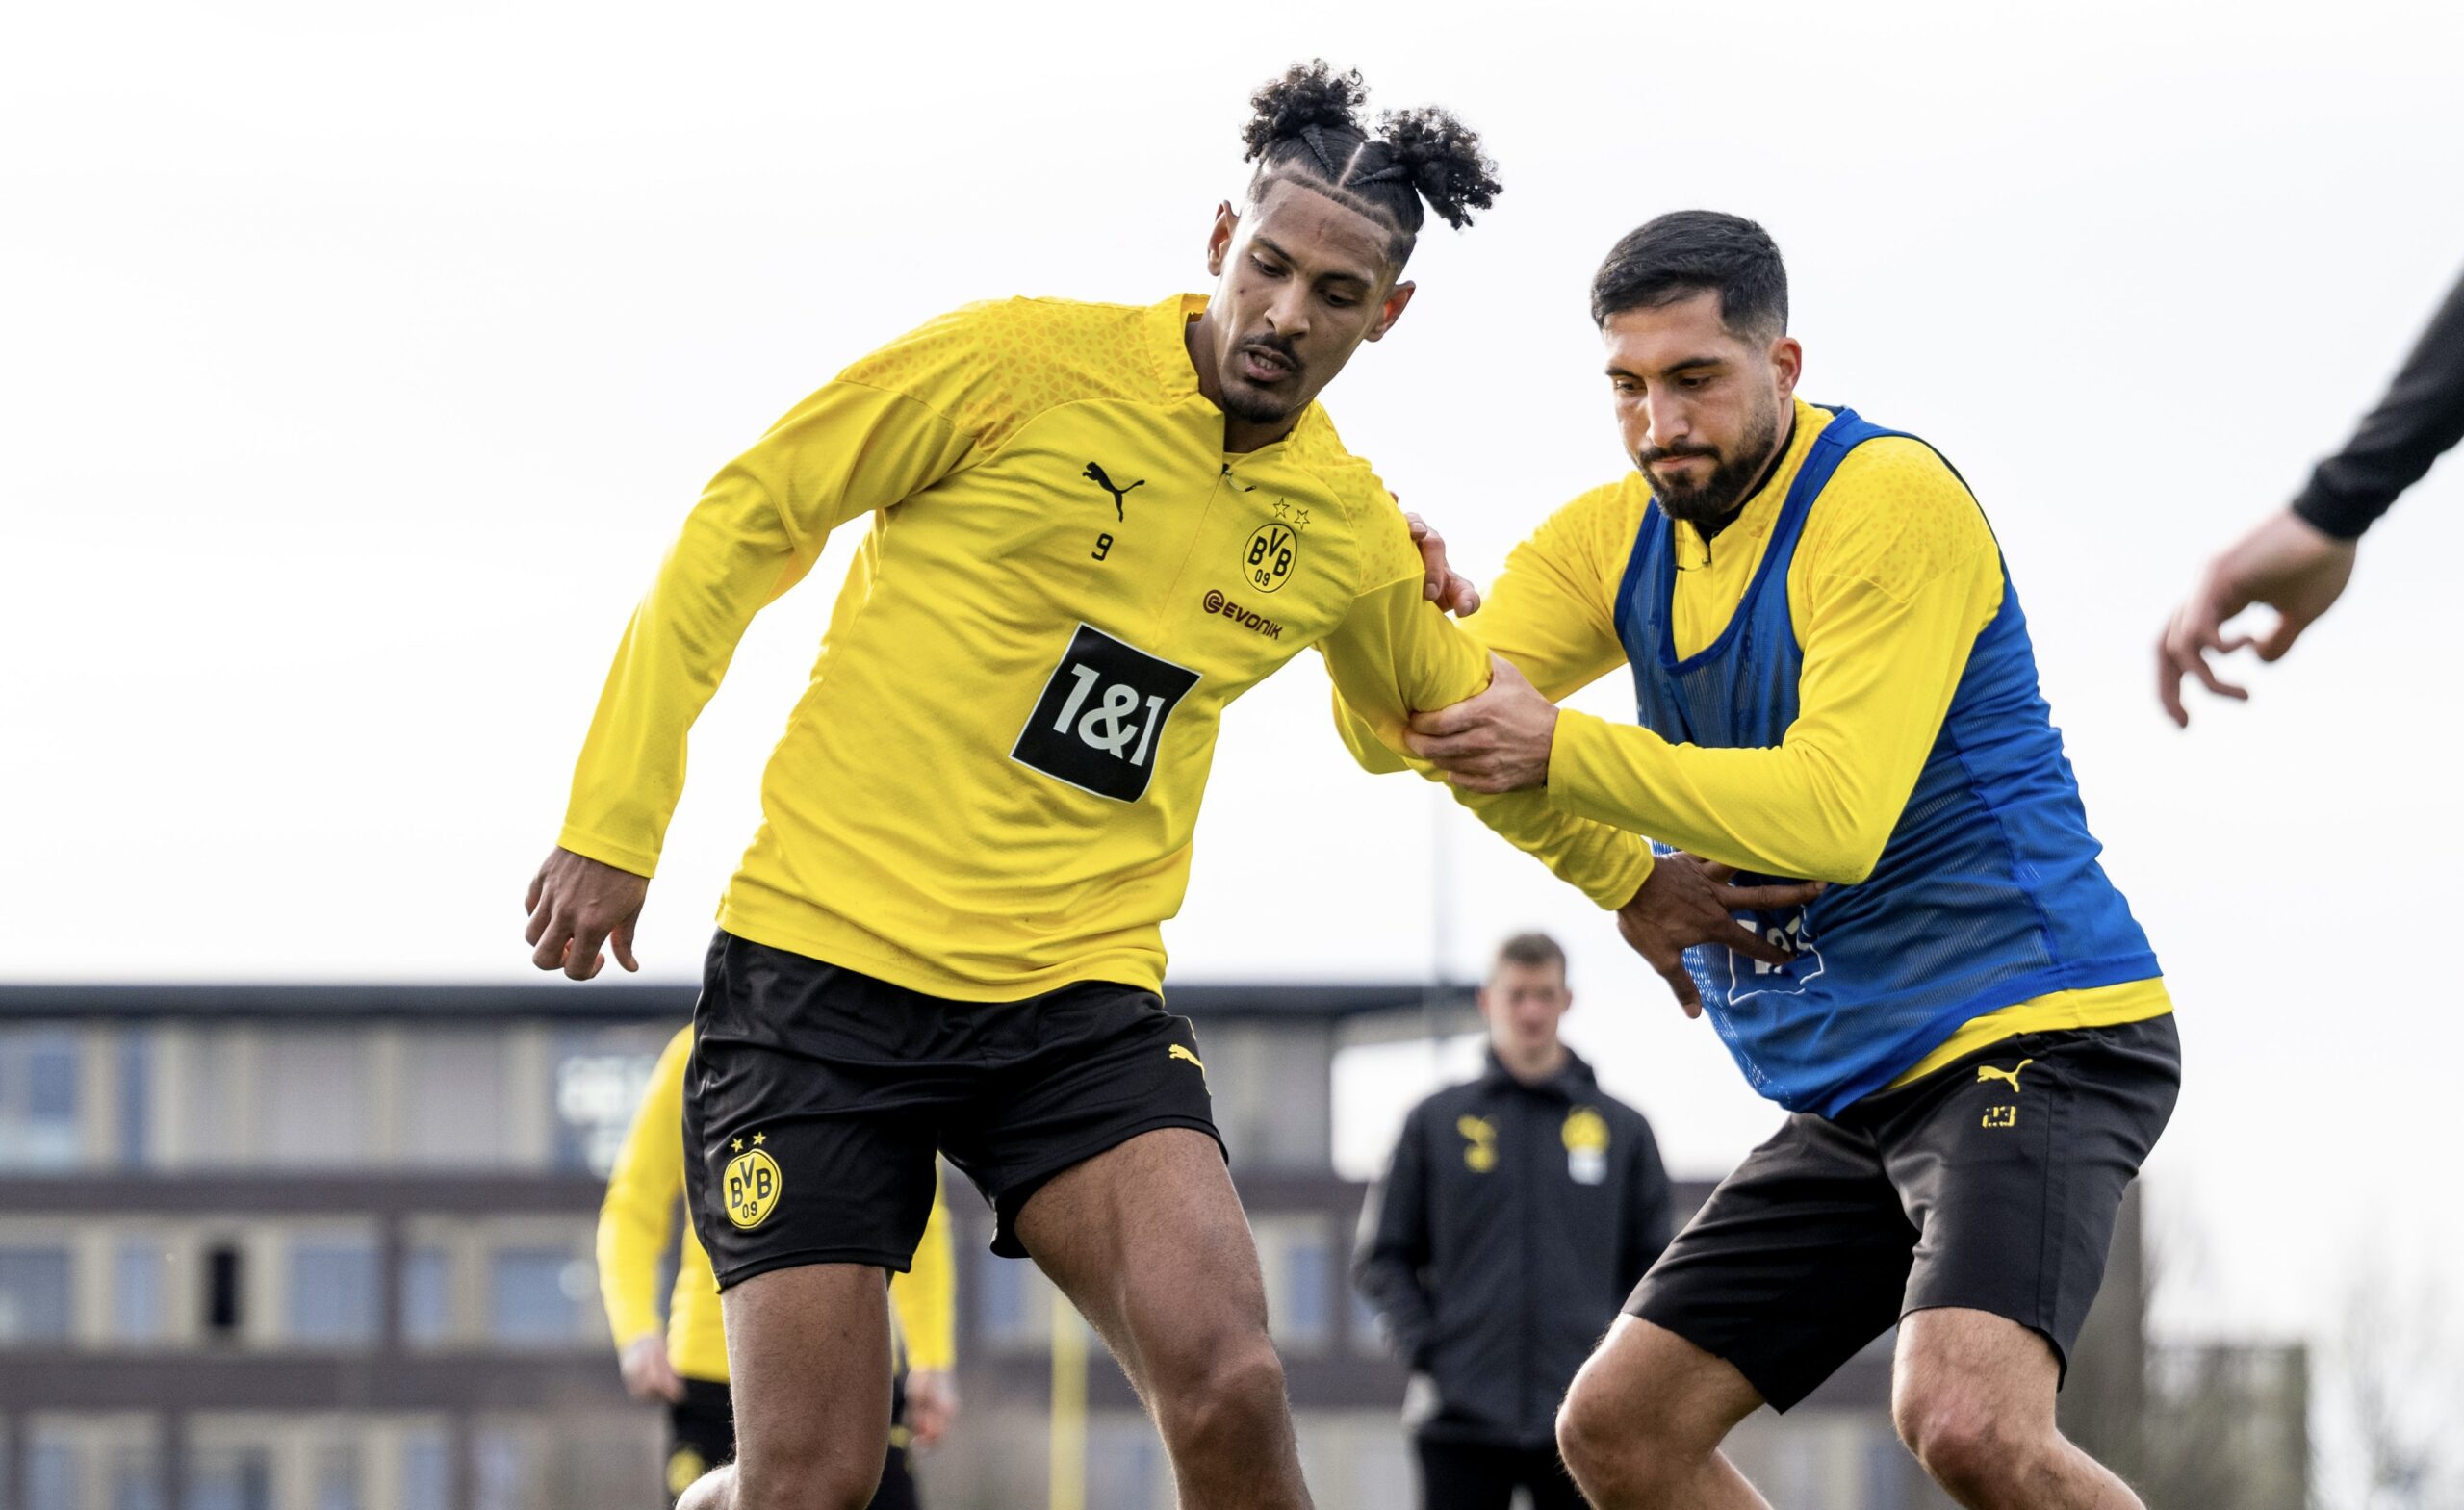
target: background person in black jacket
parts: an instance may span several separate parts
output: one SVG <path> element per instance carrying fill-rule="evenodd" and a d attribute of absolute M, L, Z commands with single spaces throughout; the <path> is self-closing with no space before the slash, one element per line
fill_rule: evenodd
<path fill-rule="evenodd" d="M 1518 1484 L 1529 1490 L 1534 1510 L 1578 1509 L 1585 1503 L 1557 1457 L 1553 1418 L 1568 1385 L 1633 1286 L 1670 1240 L 1671 1191 L 1649 1124 L 1639 1113 L 1601 1091 L 1588 1065 L 1561 1043 L 1558 1024 L 1572 1003 L 1563 951 L 1549 936 L 1529 933 L 1503 943 L 1478 999 L 1490 1037 L 1489 1067 L 1479 1079 L 1435 1092 L 1411 1111 L 1387 1172 L 1365 1209 L 1354 1275 L 1415 1378 L 1404 1415 L 1416 1437 L 1426 1510 L 1505 1510 Z"/>

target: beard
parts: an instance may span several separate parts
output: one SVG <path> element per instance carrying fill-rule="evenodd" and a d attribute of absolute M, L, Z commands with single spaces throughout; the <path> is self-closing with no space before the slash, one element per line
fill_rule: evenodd
<path fill-rule="evenodd" d="M 1240 341 L 1222 360 L 1219 369 L 1219 386 L 1222 394 L 1221 408 L 1233 418 L 1248 424 L 1271 425 L 1290 417 L 1307 402 L 1301 392 L 1302 367 L 1290 342 L 1261 336 Z M 1236 365 L 1244 351 L 1253 349 L 1282 360 L 1289 370 L 1285 378 L 1271 388 L 1261 388 L 1239 371 Z"/>
<path fill-rule="evenodd" d="M 1759 399 L 1734 450 L 1727 452 L 1708 447 L 1645 449 L 1636 461 L 1663 512 L 1701 529 L 1723 521 L 1738 507 L 1764 473 L 1779 440 L 1780 416 L 1777 401 Z M 1651 468 L 1655 462 L 1681 456 L 1704 456 L 1713 462 L 1709 475 L 1700 484 L 1690 485 L 1657 476 Z"/>

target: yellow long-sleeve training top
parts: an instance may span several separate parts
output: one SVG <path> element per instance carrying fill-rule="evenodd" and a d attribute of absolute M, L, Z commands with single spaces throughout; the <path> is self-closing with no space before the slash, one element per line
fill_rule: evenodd
<path fill-rule="evenodd" d="M 1850 450 L 1807 519 L 1785 578 L 1789 609 L 1803 653 L 1797 717 L 1776 748 L 1708 748 L 1672 743 L 1648 728 L 1561 709 L 1551 753 L 1547 791 L 1561 807 L 1636 831 L 1707 858 L 1769 875 L 1853 883 L 1870 873 L 1900 818 L 1941 727 L 1976 639 L 2001 606 L 2005 577 L 1998 548 L 1980 507 L 1955 473 L 1927 445 L 1910 438 L 1877 438 Z M 1515 550 L 1469 628 L 1555 702 L 1628 663 L 1615 605 L 1652 496 L 1646 478 L 1634 472 L 1564 504 Z M 1676 655 L 1689 658 L 1710 646 L 1739 610 L 1797 474 L 1832 412 L 1797 399 L 1792 436 L 1772 474 L 1710 540 L 1685 522 L 1674 522 L 1678 562 L 1670 623 Z M 2161 978 L 2040 996 L 1970 1020 L 1892 1082 L 1898 1085 L 2015 1033 L 2139 1021 L 2171 1010 Z M 1366 766 L 1394 770 L 1402 760 L 1338 706 L 1348 741 Z"/>
<path fill-rule="evenodd" d="M 810 678 L 762 781 L 763 822 L 718 913 L 727 932 L 951 999 L 1008 1001 L 1091 978 L 1160 989 L 1165 960 L 1159 926 L 1183 901 L 1195 819 L 1223 707 L 1306 647 L 1316 647 L 1349 704 L 1393 735 L 1410 708 L 1444 705 L 1486 686 L 1487 656 L 1422 596 L 1423 567 L 1398 506 L 1314 403 L 1281 443 L 1226 455 L 1221 412 L 1200 393 L 1184 334 L 1206 301 L 1179 295 L 1148 308 L 1023 299 L 962 308 L 855 363 L 710 482 L 625 634 L 578 763 L 560 845 L 591 858 L 649 876 L 684 777 L 686 735 L 754 612 L 803 576 L 833 527 L 872 515 Z M 1632 834 L 1569 816 L 1536 792 L 1466 800 L 1486 823 L 1607 908 L 1624 904 L 1649 871 L 1648 848 Z"/>
<path fill-rule="evenodd" d="M 684 1190 L 683 1081 L 692 1044 L 690 1027 L 677 1033 L 662 1053 L 614 1164 L 597 1228 L 597 1263 L 604 1307 L 618 1350 L 661 1328 L 655 1302 L 658 1266 L 676 1230 Z M 955 1366 L 955 1267 L 948 1212 L 937 1186 L 931 1213 L 909 1272 L 892 1276 L 890 1289 L 904 1363 L 915 1370 L 943 1370 Z M 685 1221 L 666 1325 L 670 1365 L 683 1377 L 724 1382 L 729 1377 L 720 1295 L 706 1252 Z"/>

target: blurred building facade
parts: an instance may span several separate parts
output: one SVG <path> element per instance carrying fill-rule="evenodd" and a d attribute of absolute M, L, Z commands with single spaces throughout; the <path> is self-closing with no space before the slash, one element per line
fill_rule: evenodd
<path fill-rule="evenodd" d="M 691 1013 L 690 988 L 601 983 L 588 987 L 0 987 L 0 1510 L 596 1510 L 658 1503 L 660 1418 L 621 1395 L 596 1296 L 591 1238 L 604 1172 L 661 1043 Z M 1469 991 L 1407 985 L 1174 986 L 1172 1007 L 1198 1019 L 1219 1117 L 1255 1230 L 1311 1482 L 1322 1503 L 1376 1510 L 1412 1503 L 1409 1459 L 1398 1418 L 1404 1383 L 1347 1277 L 1363 1188 L 1332 1173 L 1332 1061 L 1345 1046 L 1469 1028 Z M 960 1179 L 950 1183 L 961 1233 L 962 1422 L 921 1472 L 935 1510 L 1024 1510 L 1045 1504 L 1054 1303 L 1038 1269 L 988 1254 L 989 1216 Z M 1890 1429 L 1886 1338 L 1797 1411 L 1747 1421 L 1733 1454 L 1778 1502 L 1863 1510 L 1943 1505 Z M 2137 1429 L 2148 1408 L 2135 1209 L 2065 1401 L 2074 1435 Z M 1085 1505 L 1111 1510 L 1173 1503 L 1164 1454 L 1123 1379 L 1097 1349 L 1087 1386 Z M 1709 1188 L 1681 1185 L 1689 1209 Z"/>

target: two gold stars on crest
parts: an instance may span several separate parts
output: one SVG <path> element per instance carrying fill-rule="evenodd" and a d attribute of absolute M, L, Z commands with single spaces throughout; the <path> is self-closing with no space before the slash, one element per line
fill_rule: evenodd
<path fill-rule="evenodd" d="M 732 1139 L 731 1146 L 732 1152 L 738 1153 L 743 1152 L 746 1145 L 744 1139 Z M 766 1141 L 766 1134 L 757 1132 L 752 1140 L 757 1148 Z"/>

